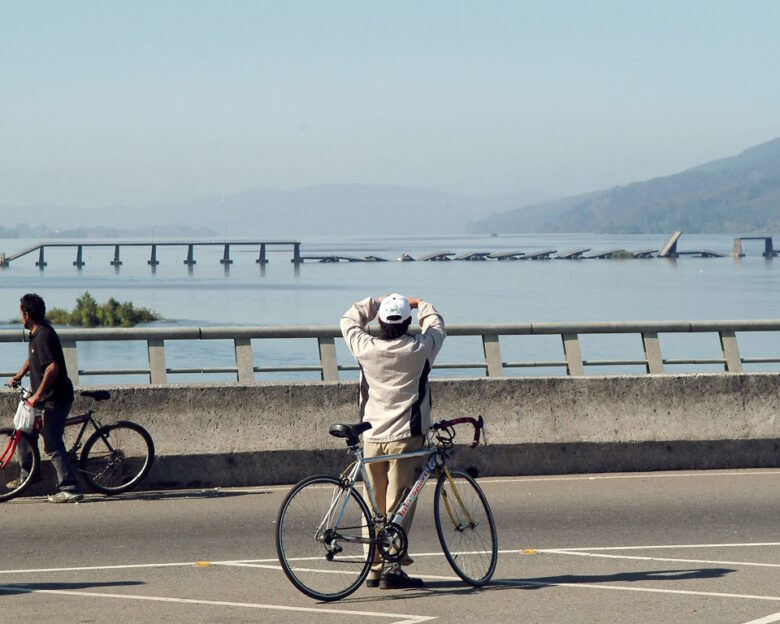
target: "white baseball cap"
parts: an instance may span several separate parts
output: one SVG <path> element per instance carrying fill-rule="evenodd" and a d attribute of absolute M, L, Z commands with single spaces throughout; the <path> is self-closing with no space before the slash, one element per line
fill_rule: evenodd
<path fill-rule="evenodd" d="M 411 317 L 411 308 L 408 299 L 402 295 L 395 293 L 383 298 L 378 311 L 378 317 L 384 324 L 398 324 L 402 323 Z"/>

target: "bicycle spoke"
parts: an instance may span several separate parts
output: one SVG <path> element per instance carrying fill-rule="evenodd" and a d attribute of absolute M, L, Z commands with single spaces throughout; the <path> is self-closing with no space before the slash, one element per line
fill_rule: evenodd
<path fill-rule="evenodd" d="M 8 500 L 23 493 L 31 484 L 37 476 L 40 460 L 38 448 L 33 438 L 26 434 L 9 429 L 1 429 L 0 434 L 0 448 L 4 449 L 4 458 L 0 464 L 0 501 Z"/>
<path fill-rule="evenodd" d="M 488 582 L 494 572 L 497 559 L 497 541 L 493 517 L 483 493 L 474 480 L 465 473 L 452 471 L 451 480 L 442 475 L 437 484 L 434 503 L 435 520 L 437 531 L 444 553 L 453 569 L 463 580 L 473 585 L 482 585 Z"/>
<path fill-rule="evenodd" d="M 333 600 L 346 596 L 357 588 L 368 571 L 371 545 L 360 543 L 369 533 L 368 513 L 355 494 L 341 488 L 338 480 L 327 477 L 320 477 L 306 480 L 294 487 L 280 509 L 277 526 L 277 551 L 285 572 L 296 587 L 311 597 L 323 600 Z M 334 525 L 340 514 L 341 518 L 338 528 Z"/>
<path fill-rule="evenodd" d="M 102 427 L 91 436 L 85 445 L 83 454 L 78 466 L 84 477 L 95 490 L 110 494 L 125 491 L 135 486 L 148 472 L 154 457 L 154 447 L 149 435 L 141 426 L 125 421 Z"/>

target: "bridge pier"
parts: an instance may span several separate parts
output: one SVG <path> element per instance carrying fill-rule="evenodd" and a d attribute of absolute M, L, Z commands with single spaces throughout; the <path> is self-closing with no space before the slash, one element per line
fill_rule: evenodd
<path fill-rule="evenodd" d="M 147 261 L 147 264 L 155 268 L 158 264 L 159 266 L 159 261 L 157 259 L 156 249 L 157 245 L 153 244 L 151 247 L 151 254 L 150 259 L 151 260 Z"/>
<path fill-rule="evenodd" d="M 220 261 L 221 265 L 222 264 L 227 266 L 233 263 L 229 256 L 230 249 L 230 245 L 227 243 L 225 243 L 224 248 L 223 257 Z"/>
<path fill-rule="evenodd" d="M 294 243 L 293 257 L 292 261 L 297 267 L 302 261 L 300 254 L 300 245 L 299 241 Z"/>
<path fill-rule="evenodd" d="M 5 252 L 0 252 L 0 268 L 5 268 L 9 267 L 10 262 L 6 259 L 6 255 Z"/>
<path fill-rule="evenodd" d="M 36 263 L 36 267 L 37 265 L 42 271 L 44 268 L 47 264 L 45 261 L 44 256 L 44 247 L 42 244 L 39 249 L 39 259 Z"/>
<path fill-rule="evenodd" d="M 189 265 L 187 266 L 191 267 L 197 263 L 194 259 L 193 254 L 193 249 L 194 245 L 189 243 L 188 248 L 187 257 L 184 261 L 184 264 Z"/>
<path fill-rule="evenodd" d="M 265 243 L 261 243 L 260 247 L 259 256 L 256 262 L 262 266 L 268 263 L 266 256 L 266 247 Z"/>
<path fill-rule="evenodd" d="M 122 263 L 120 259 L 120 245 L 115 245 L 114 248 L 114 257 L 110 264 L 115 267 L 118 267 L 122 265 Z"/>
<path fill-rule="evenodd" d="M 742 241 L 747 240 L 763 240 L 765 245 L 764 251 L 762 256 L 766 258 L 778 257 L 778 251 L 774 249 L 772 236 L 744 236 L 744 237 L 735 237 L 731 255 L 733 257 L 740 258 L 745 256 L 742 249 Z"/>
<path fill-rule="evenodd" d="M 73 265 L 80 269 L 86 264 L 83 260 L 83 246 L 78 244 L 77 249 L 76 259 L 73 263 Z"/>

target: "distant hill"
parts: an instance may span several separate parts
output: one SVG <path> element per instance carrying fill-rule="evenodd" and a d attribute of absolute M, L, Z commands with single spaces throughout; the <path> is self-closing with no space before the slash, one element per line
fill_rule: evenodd
<path fill-rule="evenodd" d="M 525 206 L 494 214 L 470 224 L 469 229 L 473 233 L 568 232 L 619 233 L 654 233 L 681 230 L 692 233 L 758 233 L 780 231 L 780 137 L 771 141 L 746 150 L 736 156 L 714 161 L 677 174 L 550 202 Z"/>
<path fill-rule="evenodd" d="M 49 231 L 57 229 L 72 232 L 90 226 L 92 235 L 107 235 L 109 229 L 140 236 L 140 228 L 171 236 L 177 233 L 176 224 L 182 224 L 180 234 L 185 235 L 194 230 L 211 232 L 216 236 L 244 236 L 274 238 L 304 237 L 308 235 L 345 235 L 366 234 L 397 235 L 464 234 L 470 221 L 515 205 L 541 200 L 550 196 L 536 192 L 478 198 L 429 190 L 383 185 L 344 184 L 315 186 L 292 190 L 258 190 L 143 206 L 114 206 L 96 209 L 47 205 L 27 206 L 0 206 L 0 213 L 23 217 L 28 224 L 16 226 L 13 231 L 42 230 L 37 224 L 45 224 Z M 9 225 L 5 236 L 13 235 Z"/>

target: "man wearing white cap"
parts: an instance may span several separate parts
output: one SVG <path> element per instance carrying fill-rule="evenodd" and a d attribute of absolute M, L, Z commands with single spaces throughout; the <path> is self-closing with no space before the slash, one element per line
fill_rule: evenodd
<path fill-rule="evenodd" d="M 354 304 L 341 318 L 341 330 L 348 347 L 360 366 L 360 396 L 359 401 L 361 420 L 372 423 L 372 428 L 364 433 L 364 455 L 370 457 L 419 450 L 423 447 L 430 424 L 431 402 L 428 375 L 446 336 L 444 320 L 430 303 L 396 294 L 375 298 L 367 298 Z M 414 485 L 421 465 L 419 457 L 367 464 L 368 479 L 375 494 L 380 514 L 393 511 L 407 489 Z M 422 579 L 408 577 L 400 567 L 412 563 L 408 556 L 397 565 L 386 570 L 377 555 L 367 580 L 367 586 L 388 589 L 421 587 Z M 417 309 L 421 333 L 412 337 L 407 332 L 411 321 L 412 309 Z M 378 316 L 380 337 L 373 337 L 367 330 L 368 324 Z M 408 534 L 413 516 L 414 509 L 404 517 L 404 527 Z"/>

